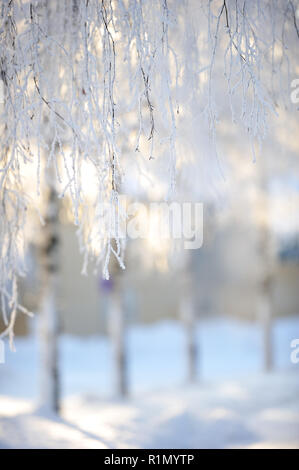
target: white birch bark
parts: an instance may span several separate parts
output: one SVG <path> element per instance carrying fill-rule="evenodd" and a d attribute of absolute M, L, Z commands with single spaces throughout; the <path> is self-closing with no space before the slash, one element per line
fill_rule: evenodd
<path fill-rule="evenodd" d="M 127 365 L 125 321 L 125 313 L 121 293 L 118 286 L 116 286 L 109 296 L 108 319 L 110 339 L 112 344 L 113 360 L 113 375 L 115 391 L 118 396 L 123 397 L 128 394 L 127 369 Z"/>
<path fill-rule="evenodd" d="M 182 273 L 182 288 L 179 308 L 180 312 L 180 316 L 184 326 L 186 350 L 187 374 L 187 380 L 190 382 L 195 382 L 197 377 L 197 363 L 198 353 L 196 339 L 196 319 L 194 302 L 193 283 L 193 276 L 191 264 L 191 256 L 188 252 L 185 256 L 186 256 L 184 269 Z"/>
<path fill-rule="evenodd" d="M 40 406 L 58 414 L 60 407 L 60 391 L 58 357 L 58 334 L 59 328 L 58 305 L 59 271 L 59 200 L 56 185 L 57 176 L 55 165 L 59 146 L 55 136 L 55 128 L 49 116 L 55 113 L 54 107 L 45 106 L 44 110 L 42 131 L 48 150 L 44 151 L 43 158 L 45 162 L 48 193 L 45 212 L 45 225 L 42 229 L 41 262 L 42 272 L 42 293 L 40 309 L 40 366 Z M 46 22 L 45 27 L 48 35 L 56 40 L 56 23 L 62 13 L 60 3 L 45 2 L 40 4 L 40 8 L 46 12 Z M 54 72 L 57 68 L 57 57 L 53 56 L 44 64 L 48 80 L 54 79 Z M 63 139 L 60 144 L 64 144 Z"/>
<path fill-rule="evenodd" d="M 58 273 L 59 269 L 58 256 L 59 258 L 58 208 L 58 200 L 56 192 L 53 186 L 51 185 L 48 202 L 46 220 L 46 225 L 44 228 L 44 240 L 42 246 L 42 277 L 43 287 L 39 321 L 40 357 L 40 378 L 41 382 L 40 387 L 40 406 L 53 412 L 57 413 L 60 407 L 59 398 L 60 393 L 58 363 L 58 335 L 59 323 L 58 316 L 57 295 L 59 280 Z"/>
<path fill-rule="evenodd" d="M 261 274 L 258 289 L 258 298 L 257 313 L 262 330 L 263 352 L 263 368 L 265 372 L 270 371 L 273 367 L 273 329 L 272 306 L 271 294 L 273 281 L 273 263 L 271 251 L 271 238 L 269 214 L 269 202 L 267 188 L 266 170 L 262 158 L 259 163 L 259 178 L 260 190 L 259 205 L 258 209 L 261 217 L 259 228 L 258 241 L 258 253 L 260 258 L 261 270 Z"/>
<path fill-rule="evenodd" d="M 193 300 L 189 293 L 184 293 L 180 300 L 180 305 L 181 315 L 183 322 L 185 331 L 186 345 L 187 367 L 187 378 L 189 382 L 195 382 L 197 377 L 197 355 L 196 332 L 196 326 L 194 309 Z"/>

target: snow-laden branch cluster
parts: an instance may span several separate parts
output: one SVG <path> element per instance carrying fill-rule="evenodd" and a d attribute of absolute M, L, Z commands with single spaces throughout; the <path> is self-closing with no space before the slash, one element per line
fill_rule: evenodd
<path fill-rule="evenodd" d="M 36 196 L 43 195 L 42 172 L 50 168 L 55 172 L 59 196 L 69 198 L 72 204 L 73 219 L 78 228 L 81 248 L 85 254 L 85 269 L 89 257 L 95 255 L 98 264 L 102 263 L 103 275 L 108 278 L 110 257 L 114 256 L 123 268 L 123 243 L 116 237 L 113 222 L 103 230 L 103 203 L 110 203 L 117 214 L 119 193 L 124 191 L 126 177 L 125 168 L 151 171 L 156 160 L 164 170 L 163 177 L 168 179 L 168 198 L 176 193 L 176 174 L 182 164 L 192 162 L 195 166 L 200 150 L 196 138 L 205 133 L 206 154 L 216 155 L 217 126 L 225 102 L 229 104 L 233 121 L 244 127 L 248 133 L 254 154 L 266 132 L 268 111 L 274 111 L 279 98 L 288 92 L 290 43 L 298 38 L 295 4 L 291 1 L 275 0 L 36 0 L 2 0 L 0 9 L 0 70 L 4 94 L 1 110 L 0 187 L 0 288 L 2 316 L 7 327 L 5 333 L 13 334 L 13 326 L 18 309 L 27 312 L 18 304 L 17 275 L 23 275 L 24 235 L 27 209 L 37 204 L 25 187 L 23 179 L 24 168 L 31 165 L 35 170 Z M 92 195 L 88 194 L 83 183 L 87 167 L 91 173 Z M 190 143 L 182 131 L 186 126 L 194 129 Z M 193 154 L 188 156 L 182 152 L 183 147 Z"/>

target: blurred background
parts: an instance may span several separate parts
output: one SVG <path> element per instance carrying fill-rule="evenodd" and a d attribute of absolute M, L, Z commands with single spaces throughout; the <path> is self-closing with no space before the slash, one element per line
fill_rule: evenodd
<path fill-rule="evenodd" d="M 285 95 L 276 112 L 268 116 L 269 129 L 260 151 L 253 152 L 255 132 L 264 133 L 264 103 L 254 104 L 256 90 L 247 94 L 242 124 L 237 126 L 232 117 L 224 75 L 223 54 L 227 45 L 227 34 L 217 51 L 214 67 L 215 98 L 221 117 L 219 122 L 210 100 L 208 71 L 211 51 L 207 23 L 198 2 L 188 2 L 188 15 L 179 1 L 173 4 L 182 13 L 171 34 L 177 43 L 183 71 L 177 79 L 175 94 L 181 104 L 176 111 L 179 124 L 176 129 L 165 109 L 168 96 L 158 76 L 151 79 L 151 96 L 158 131 L 153 154 L 148 137 L 151 126 L 147 103 L 143 103 L 144 126 L 142 138 L 134 112 L 122 112 L 122 104 L 132 83 L 118 78 L 115 92 L 120 126 L 117 135 L 125 181 L 119 192 L 127 195 L 129 202 L 151 203 L 164 201 L 170 178 L 168 146 L 176 131 L 177 170 L 175 202 L 203 202 L 203 245 L 197 250 L 186 250 L 170 239 L 162 240 L 153 232 L 140 240 L 127 239 L 123 269 L 111 258 L 108 280 L 97 269 L 97 261 L 86 264 L 86 258 L 102 251 L 97 247 L 99 224 L 87 224 L 88 247 L 92 253 L 82 250 L 82 233 L 73 225 L 70 200 L 76 177 L 56 182 L 51 167 L 45 171 L 47 155 L 41 157 L 41 197 L 36 196 L 37 161 L 27 166 L 20 164 L 24 187 L 36 207 L 28 210 L 27 239 L 31 241 L 25 255 L 28 274 L 19 282 L 20 304 L 36 314 L 31 318 L 19 313 L 15 327 L 14 352 L 5 338 L 5 361 L 0 366 L 0 448 L 102 448 L 299 447 L 299 352 L 299 275 L 299 176 L 298 105 Z M 78 157 L 86 212 L 81 213 L 92 221 L 100 200 L 97 191 L 99 180 L 92 164 Z M 48 136 L 54 130 L 43 120 L 44 138 L 62 169 L 64 162 L 59 153 L 71 164 L 72 151 L 61 129 L 62 143 Z M 274 81 L 287 80 L 280 69 L 290 66 L 280 42 L 276 50 Z M 292 63 L 292 80 L 299 76 L 299 68 L 295 62 L 297 50 L 295 42 L 288 49 Z M 143 84 L 135 81 L 132 94 L 135 107 Z M 212 144 L 210 119 L 217 121 L 217 142 Z M 240 89 L 235 95 L 237 115 L 243 105 Z M 266 69 L 264 80 L 270 90 L 273 85 Z M 154 11 L 147 2 L 147 14 L 155 20 Z M 80 89 L 79 107 L 87 92 Z M 256 73 L 262 70 L 263 59 L 259 58 Z M 296 36 L 296 32 L 286 23 L 286 31 Z M 180 28 L 181 40 L 177 39 L 175 28 Z M 255 128 L 254 115 L 262 119 Z M 39 211 L 47 223 L 41 226 Z M 5 328 L 0 314 L 0 332 Z M 55 66 L 49 76 L 55 78 Z M 207 109 L 215 114 L 207 118 Z M 13 289 L 8 280 L 7 291 Z"/>

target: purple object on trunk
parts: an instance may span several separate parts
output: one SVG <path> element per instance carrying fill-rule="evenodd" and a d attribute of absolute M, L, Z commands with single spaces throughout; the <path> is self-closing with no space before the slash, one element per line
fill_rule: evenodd
<path fill-rule="evenodd" d="M 108 293 L 112 291 L 114 287 L 114 283 L 112 279 L 106 280 L 108 279 L 101 279 L 100 282 L 100 289 L 104 292 Z"/>

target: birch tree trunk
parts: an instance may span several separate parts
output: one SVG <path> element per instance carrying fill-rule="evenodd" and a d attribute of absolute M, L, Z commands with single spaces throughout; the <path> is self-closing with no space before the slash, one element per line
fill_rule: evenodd
<path fill-rule="evenodd" d="M 270 371 L 273 367 L 273 332 L 272 305 L 271 298 L 272 294 L 273 274 L 272 276 L 273 266 L 271 248 L 271 238 L 269 214 L 269 201 L 268 197 L 266 173 L 264 166 L 264 162 L 260 159 L 259 178 L 260 192 L 260 196 L 258 201 L 260 214 L 258 241 L 258 253 L 260 258 L 261 268 L 261 275 L 258 290 L 258 317 L 261 325 L 263 336 L 263 368 L 265 372 Z"/>
<path fill-rule="evenodd" d="M 263 332 L 263 367 L 266 372 L 271 370 L 273 367 L 273 360 L 272 327 L 272 318 L 271 311 L 270 294 L 267 287 L 263 287 L 264 292 L 261 292 L 259 300 L 259 316 Z"/>
<path fill-rule="evenodd" d="M 48 149 L 43 156 L 47 169 L 46 174 L 46 179 L 48 191 L 45 213 L 45 226 L 43 227 L 41 252 L 42 264 L 42 294 L 40 312 L 41 383 L 40 396 L 40 406 L 57 414 L 60 409 L 60 389 L 58 359 L 58 339 L 59 327 L 58 304 L 59 270 L 59 247 L 60 243 L 59 228 L 59 200 L 56 185 L 56 178 L 55 161 L 58 154 L 59 146 L 58 141 L 54 138 L 55 129 L 49 116 L 57 111 L 45 100 L 44 105 L 43 125 L 42 132 Z M 57 24 L 63 11 L 63 5 L 58 2 L 41 2 L 37 7 L 37 12 L 45 10 L 46 16 L 45 30 L 47 35 L 55 40 L 58 28 Z M 55 88 L 55 70 L 58 70 L 57 57 L 53 54 L 44 65 L 45 73 L 50 81 L 54 81 L 53 93 L 58 92 Z M 49 151 L 52 161 L 49 160 Z M 60 143 L 64 145 L 63 138 Z M 38 13 L 36 19 L 38 22 Z"/>
<path fill-rule="evenodd" d="M 187 378 L 189 382 L 195 382 L 197 377 L 197 355 L 196 332 L 196 326 L 193 301 L 189 293 L 187 293 L 182 295 L 180 303 L 181 315 L 183 322 L 185 330 L 186 345 L 187 365 Z"/>
<path fill-rule="evenodd" d="M 128 392 L 127 370 L 126 337 L 125 317 L 125 313 L 122 298 L 122 294 L 118 281 L 114 286 L 112 291 L 110 292 L 108 302 L 108 316 L 109 334 L 112 345 L 113 357 L 113 365 L 114 385 L 117 396 L 123 397 L 127 396 Z"/>
<path fill-rule="evenodd" d="M 192 383 L 196 381 L 197 375 L 197 366 L 198 350 L 196 340 L 196 318 L 194 305 L 193 284 L 193 276 L 191 264 L 191 255 L 187 252 L 186 257 L 184 270 L 182 274 L 182 293 L 181 291 L 179 310 L 180 308 L 180 316 L 184 326 L 186 346 L 187 372 L 187 380 Z"/>
<path fill-rule="evenodd" d="M 41 249 L 42 265 L 42 297 L 39 322 L 40 338 L 41 381 L 40 400 L 40 407 L 53 411 L 58 414 L 60 407 L 60 393 L 58 363 L 58 335 L 59 323 L 58 318 L 57 295 L 59 280 L 58 276 L 59 266 L 59 202 L 54 185 L 53 178 L 51 178 L 49 193 L 47 204 L 44 232 L 43 234 L 44 238 Z"/>
<path fill-rule="evenodd" d="M 271 298 L 272 282 L 269 260 L 269 246 L 270 241 L 269 236 L 264 230 L 260 237 L 264 240 L 260 242 L 260 248 L 261 262 L 263 263 L 262 270 L 262 277 L 258 291 L 258 317 L 261 325 L 263 337 L 263 369 L 266 371 L 270 371 L 273 367 L 273 341 L 272 337 L 273 333 L 272 331 L 273 327 Z"/>

